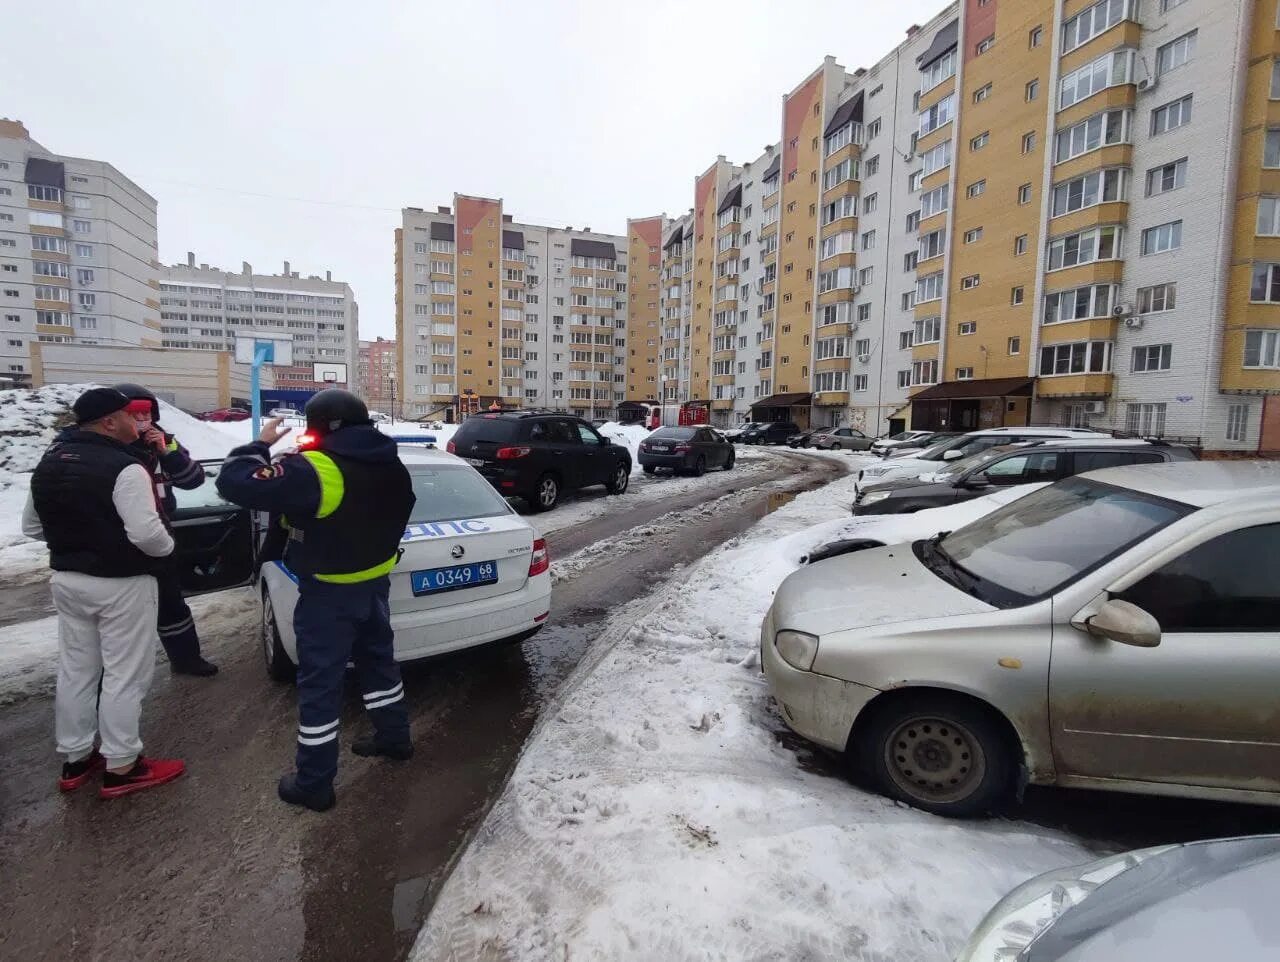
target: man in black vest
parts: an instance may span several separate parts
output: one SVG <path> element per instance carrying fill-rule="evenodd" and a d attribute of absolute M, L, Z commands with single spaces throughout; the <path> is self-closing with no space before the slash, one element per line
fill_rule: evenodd
<path fill-rule="evenodd" d="M 130 399 L 129 411 L 138 426 L 139 436 L 132 446 L 150 470 L 163 519 L 168 523 L 177 507 L 172 488 L 193 490 L 202 486 L 205 480 L 204 469 L 177 440 L 160 426 L 160 405 L 154 393 L 139 384 L 123 383 L 114 387 Z M 166 565 L 156 572 L 159 595 L 159 636 L 174 673 L 210 678 L 217 673 L 217 667 L 202 656 L 199 638 L 193 616 L 184 596 L 178 570 L 175 565 Z"/>
<path fill-rule="evenodd" d="M 307 430 L 305 449 L 272 462 L 269 447 L 289 432 L 276 418 L 266 422 L 257 441 L 232 450 L 218 476 L 217 489 L 228 501 L 285 518 L 290 530 L 283 562 L 297 578 L 299 599 L 294 615 L 298 660 L 299 727 L 295 774 L 282 776 L 277 791 L 283 801 L 321 812 L 333 806 L 338 756 L 338 732 L 345 667 L 352 660 L 375 734 L 352 743 L 355 754 L 407 760 L 413 753 L 399 667 L 395 661 L 389 610 L 389 574 L 398 560 L 401 541 L 415 501 L 410 475 L 400 460 L 395 442 L 374 428 L 365 404 L 347 390 L 329 389 L 316 393 L 306 406 Z"/>
<path fill-rule="evenodd" d="M 59 619 L 59 662 L 55 703 L 57 749 L 67 757 L 58 786 L 63 792 L 77 789 L 105 766 L 100 798 L 114 798 L 171 781 L 185 771 L 182 761 L 144 758 L 139 733 L 140 710 L 154 673 L 158 600 L 155 572 L 172 552 L 175 544 L 158 511 L 149 473 L 129 446 L 138 437 L 135 422 L 126 410 L 129 398 L 112 388 L 86 390 L 72 406 L 77 425 L 61 432 L 34 470 L 22 527 L 26 536 L 47 542 L 50 551 L 51 591 Z M 101 751 L 95 750 L 95 737 L 100 737 Z"/>

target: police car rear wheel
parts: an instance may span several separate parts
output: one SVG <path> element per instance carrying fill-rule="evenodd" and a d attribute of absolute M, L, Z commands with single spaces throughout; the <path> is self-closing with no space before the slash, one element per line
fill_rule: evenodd
<path fill-rule="evenodd" d="M 293 682 L 296 677 L 296 667 L 284 649 L 276 623 L 274 608 L 268 589 L 264 586 L 262 592 L 262 604 L 261 635 L 267 673 L 274 680 L 280 682 Z"/>

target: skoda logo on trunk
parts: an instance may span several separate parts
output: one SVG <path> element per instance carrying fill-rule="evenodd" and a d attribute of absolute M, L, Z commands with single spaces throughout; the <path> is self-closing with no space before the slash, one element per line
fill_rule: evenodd
<path fill-rule="evenodd" d="M 454 545 L 451 549 L 451 554 L 454 559 L 459 559 L 463 557 L 465 553 L 465 548 L 461 545 Z"/>

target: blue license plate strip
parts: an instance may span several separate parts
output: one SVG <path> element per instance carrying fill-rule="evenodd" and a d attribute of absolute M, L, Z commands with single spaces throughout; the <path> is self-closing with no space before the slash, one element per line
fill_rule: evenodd
<path fill-rule="evenodd" d="M 411 584 L 413 595 L 418 596 L 442 593 L 498 582 L 497 561 L 485 561 L 462 565 L 415 571 L 411 572 Z"/>

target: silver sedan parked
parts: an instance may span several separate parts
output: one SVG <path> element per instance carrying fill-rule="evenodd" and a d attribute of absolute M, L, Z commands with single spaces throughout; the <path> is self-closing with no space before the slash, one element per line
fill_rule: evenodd
<path fill-rule="evenodd" d="M 1210 461 L 1126 466 L 1082 474 L 1039 490 L 947 535 L 833 557 L 796 571 L 780 585 L 762 628 L 762 666 L 786 722 L 803 737 L 846 754 L 884 792 L 937 814 L 974 815 L 1000 805 L 1023 777 L 1033 783 L 1280 804 L 1280 462 Z"/>
<path fill-rule="evenodd" d="M 836 449 L 865 451 L 870 448 L 874 440 L 857 429 L 847 427 L 814 430 L 811 434 L 809 440 L 810 446 L 821 449 L 830 450 Z"/>

